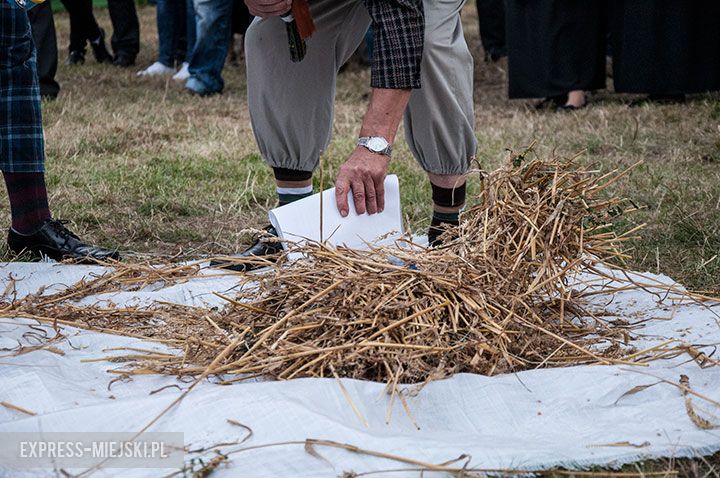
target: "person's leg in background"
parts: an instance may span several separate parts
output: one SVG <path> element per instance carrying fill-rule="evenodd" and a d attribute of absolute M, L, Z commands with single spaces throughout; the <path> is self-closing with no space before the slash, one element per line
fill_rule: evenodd
<path fill-rule="evenodd" d="M 238 66 L 244 59 L 244 40 L 246 32 L 254 17 L 251 15 L 247 6 L 243 0 L 233 0 L 232 25 L 232 32 L 227 63 Z M 236 35 L 240 35 L 240 43 L 236 45 Z"/>
<path fill-rule="evenodd" d="M 476 4 L 479 20 L 479 28 L 482 46 L 485 52 L 485 61 L 489 60 L 494 62 L 507 55 L 505 36 L 505 11 L 504 0 L 476 0 Z"/>
<path fill-rule="evenodd" d="M 113 31 L 111 42 L 115 57 L 113 64 L 123 67 L 128 67 L 134 65 L 136 57 L 139 52 L 139 38 L 140 34 L 138 18 L 134 0 L 108 0 L 108 7 L 113 27 Z"/>
<path fill-rule="evenodd" d="M 604 89 L 606 81 L 606 67 L 605 46 L 607 34 L 606 23 L 608 2 L 601 0 L 506 0 L 508 66 L 508 95 L 510 99 L 523 98 L 546 98 L 535 105 L 537 109 L 551 108 L 558 112 L 575 110 L 586 105 L 586 91 Z"/>
<path fill-rule="evenodd" d="M 11 209 L 12 225 L 8 233 L 8 247 L 16 253 L 28 252 L 36 256 L 46 255 L 54 259 L 69 257 L 80 259 L 87 258 L 102 259 L 119 258 L 118 252 L 99 248 L 83 243 L 79 238 L 65 227 L 61 221 L 53 220 L 50 213 L 44 175 L 45 157 L 39 86 L 36 67 L 36 57 L 29 20 L 25 10 L 14 3 L 0 2 L 0 43 L 4 46 L 0 50 L 0 109 L 0 116 L 8 120 L 0 128 L 0 166 L 7 189 Z"/>
<path fill-rule="evenodd" d="M 188 52 L 187 37 L 187 16 L 185 0 L 174 0 L 172 14 L 175 27 L 173 34 L 173 54 L 175 66 L 179 68 L 187 59 Z"/>
<path fill-rule="evenodd" d="M 194 49 L 196 41 L 196 31 L 197 27 L 196 22 L 196 18 L 194 6 L 194 0 L 184 0 L 185 8 L 185 22 L 186 26 L 185 43 L 185 58 L 180 69 L 172 78 L 177 81 L 186 81 L 190 76 L 189 69 L 189 65 Z"/>
<path fill-rule="evenodd" d="M 291 203 L 312 193 L 312 175 L 319 162 L 321 152 L 326 149 L 331 139 L 335 88 L 338 71 L 360 44 L 371 21 L 362 1 L 317 0 L 310 5 L 317 30 L 307 42 L 307 55 L 300 63 L 292 63 L 289 51 L 285 23 L 278 17 L 254 20 L 247 31 L 245 45 L 248 85 L 248 105 L 255 136 L 262 158 L 274 170 L 279 206 Z M 258 240 L 239 256 L 269 256 L 281 251 L 279 243 Z M 215 261 L 212 265 L 240 271 L 254 268 L 249 264 Z M 268 226 L 268 234 L 275 237 L 276 231 Z"/>
<path fill-rule="evenodd" d="M 152 76 L 173 75 L 177 72 L 175 67 L 180 65 L 185 61 L 186 38 L 186 26 L 185 22 L 186 8 L 184 0 L 156 0 L 156 19 L 158 34 L 159 51 L 157 61 L 144 70 L 138 72 L 138 76 Z"/>
<path fill-rule="evenodd" d="M 85 60 L 85 52 L 86 42 L 90 43 L 95 58 L 98 63 L 111 62 L 113 59 L 106 47 L 105 35 L 104 31 L 100 28 L 93 14 L 92 0 L 61 0 L 64 6 L 69 15 L 70 21 L 70 41 L 68 57 L 66 61 L 67 64 L 82 64 Z"/>
<path fill-rule="evenodd" d="M 406 137 L 411 151 L 428 175 L 432 186 L 433 206 L 433 216 L 428 238 L 430 245 L 439 245 L 441 232 L 458 225 L 460 212 L 465 202 L 465 175 L 476 152 L 477 142 L 474 131 L 473 84 L 473 60 L 463 34 L 460 14 L 465 0 L 439 2 L 425 0 L 426 32 L 421 74 L 422 88 L 413 91 L 405 116 Z"/>
<path fill-rule="evenodd" d="M 37 5 L 31 10 L 28 13 L 32 29 L 33 40 L 36 46 L 37 58 L 37 69 L 39 80 L 40 94 L 42 98 L 53 99 L 57 97 L 61 87 L 55 79 L 58 61 L 58 54 L 55 25 L 52 11 L 51 0 L 46 0 L 44 3 Z"/>
<path fill-rule="evenodd" d="M 233 0 L 195 0 L 194 5 L 197 22 L 197 35 L 188 69 L 190 74 L 185 86 L 190 92 L 204 96 L 221 93 L 225 85 L 221 75 L 228 52 L 231 32 L 231 17 Z"/>
<path fill-rule="evenodd" d="M 189 62 L 194 50 L 197 38 L 197 19 L 194 4 L 194 0 L 185 0 L 186 10 L 186 62 Z"/>
<path fill-rule="evenodd" d="M 92 7 L 91 0 L 61 0 L 63 5 L 68 13 L 70 24 L 70 43 L 68 49 L 68 56 L 66 60 L 66 64 L 71 65 L 83 64 L 85 61 L 85 52 L 88 32 L 92 26 L 87 23 L 86 3 L 90 5 L 90 10 Z M 90 14 L 94 22 L 94 17 L 91 12 Z"/>

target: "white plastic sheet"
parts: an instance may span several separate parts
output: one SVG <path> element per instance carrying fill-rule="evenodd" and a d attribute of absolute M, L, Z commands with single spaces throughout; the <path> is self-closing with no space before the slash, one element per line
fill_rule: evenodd
<path fill-rule="evenodd" d="M 466 455 L 469 468 L 535 469 L 559 466 L 617 465 L 644 458 L 708 454 L 720 449 L 720 432 L 698 428 L 688 417 L 680 390 L 664 383 L 624 396 L 632 387 L 658 382 L 646 372 L 677 383 L 681 373 L 687 375 L 694 390 L 720 400 L 720 368 L 701 369 L 686 356 L 652 363 L 647 367 L 593 366 L 536 370 L 492 377 L 464 374 L 429 384 L 418 395 L 408 394 L 408 403 L 418 430 L 396 399 L 389 424 L 386 420 L 389 400 L 383 384 L 342 380 L 367 425 L 355 415 L 335 380 L 303 379 L 286 382 L 258 381 L 222 386 L 207 382 L 198 386 L 150 430 L 185 433 L 185 443 L 195 449 L 244 439 L 246 431 L 226 421 L 232 419 L 253 429 L 253 436 L 241 446 L 221 446 L 225 453 L 241 447 L 286 442 L 301 442 L 309 438 L 330 440 L 430 463 L 440 463 Z M 14 356 L 0 351 L 0 401 L 17 404 L 38 414 L 32 417 L 0 406 L 0 431 L 139 431 L 189 386 L 165 376 L 136 376 L 132 381 L 108 383 L 117 376 L 107 373 L 122 364 L 83 361 L 122 352 L 108 352 L 103 349 L 122 347 L 167 348 L 135 339 L 64 328 L 70 340 L 56 344 L 66 355 L 40 351 Z M 641 323 L 639 349 L 673 338 L 687 342 L 705 344 L 720 342 L 717 304 L 680 301 L 659 290 L 647 289 L 596 297 L 595 302 L 630 323 Z M 306 452 L 300 443 L 266 447 L 230 454 L 230 465 L 218 468 L 214 477 L 336 477 L 346 473 L 410 468 L 414 466 L 331 447 L 315 447 L 321 459 Z M 96 267 L 17 263 L 0 266 L 1 291 L 12 274 L 19 297 L 48 285 L 54 290 L 104 270 Z M 154 299 L 214 307 L 213 290 L 226 293 L 237 285 L 232 277 L 210 275 L 169 288 L 113 296 L 114 303 L 148 303 Z M 0 319 L 0 349 L 28 342 L 28 320 Z M 102 470 L 93 476 L 161 476 L 158 470 Z M 0 463 L 0 476 L 55 476 L 51 470 L 9 470 Z M 714 423 L 720 423 L 718 409 L 696 398 L 697 412 Z M 387 472 L 370 476 L 417 477 L 419 472 Z M 171 384 L 178 385 L 154 394 L 150 392 Z M 653 277 L 668 283 L 668 277 Z"/>

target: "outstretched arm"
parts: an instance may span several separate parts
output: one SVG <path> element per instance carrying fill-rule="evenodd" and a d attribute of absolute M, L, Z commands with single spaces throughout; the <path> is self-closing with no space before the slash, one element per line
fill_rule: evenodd
<path fill-rule="evenodd" d="M 348 215 L 348 192 L 352 190 L 355 207 L 358 214 L 368 213 L 373 214 L 384 211 L 384 181 L 387 171 L 389 157 L 381 154 L 376 154 L 363 147 L 358 146 L 340 169 L 336 181 L 336 199 L 339 212 L 344 217 Z M 394 141 L 400 121 L 408 102 L 411 90 L 407 89 L 385 89 L 375 88 L 372 92 L 370 104 L 362 125 L 360 136 L 377 136 L 384 137 L 391 145 Z"/>
<path fill-rule="evenodd" d="M 422 0 L 363 0 L 371 16 L 374 32 L 374 54 L 371 83 L 373 89 L 369 106 L 360 131 L 360 136 L 380 136 L 392 144 L 410 97 L 411 89 L 420 87 L 420 70 L 424 41 L 424 12 Z M 360 214 L 382 212 L 384 208 L 384 180 L 387 173 L 388 157 L 374 153 L 363 147 L 357 147 L 339 171 L 336 181 L 336 203 L 342 216 L 346 216 L 349 212 L 347 194 L 351 190 L 356 211 Z"/>

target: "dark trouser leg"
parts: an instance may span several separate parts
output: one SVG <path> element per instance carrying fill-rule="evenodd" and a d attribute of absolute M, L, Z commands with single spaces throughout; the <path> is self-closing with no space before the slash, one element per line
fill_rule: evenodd
<path fill-rule="evenodd" d="M 232 18 L 232 32 L 238 34 L 245 35 L 248 28 L 254 18 L 250 13 L 247 6 L 243 0 L 234 0 Z"/>
<path fill-rule="evenodd" d="M 505 11 L 504 0 L 476 0 L 479 19 L 479 26 L 481 41 L 486 54 L 486 58 L 490 58 L 494 61 L 507 55 L 505 40 Z"/>
<path fill-rule="evenodd" d="M 93 14 L 92 5 L 92 0 L 62 0 L 62 2 L 68 12 L 70 19 L 70 42 L 69 51 L 85 51 L 86 41 L 95 41 L 101 34 L 100 28 Z"/>
<path fill-rule="evenodd" d="M 28 14 L 32 28 L 33 38 L 37 52 L 37 66 L 40 88 L 40 93 L 42 97 L 53 98 L 57 97 L 60 87 L 55 78 L 58 61 L 58 54 L 55 27 L 51 4 L 49 0 L 31 9 Z"/>
<path fill-rule="evenodd" d="M 186 5 L 184 0 L 157 0 L 157 11 L 156 18 L 159 41 L 159 48 L 158 61 L 166 66 L 172 67 L 185 61 L 186 51 Z"/>
<path fill-rule="evenodd" d="M 185 62 L 189 63 L 195 47 L 197 32 L 197 24 L 194 5 L 194 0 L 186 0 L 185 4 L 186 4 L 186 57 Z"/>
<path fill-rule="evenodd" d="M 111 42 L 113 51 L 116 56 L 123 56 L 134 61 L 139 51 L 139 23 L 135 6 L 134 0 L 108 0 L 108 6 L 113 28 L 113 32 Z"/>
<path fill-rule="evenodd" d="M 183 0 L 173 0 L 173 17 L 175 26 L 174 33 L 174 53 L 175 59 L 178 65 L 186 60 L 188 52 L 187 39 L 187 24 L 186 2 Z"/>

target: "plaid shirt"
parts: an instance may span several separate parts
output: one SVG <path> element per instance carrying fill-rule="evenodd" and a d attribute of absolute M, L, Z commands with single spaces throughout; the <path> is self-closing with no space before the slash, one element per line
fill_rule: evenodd
<path fill-rule="evenodd" d="M 424 42 L 424 32 L 425 28 L 423 0 L 363 0 L 372 19 L 374 37 L 374 54 L 371 79 L 371 87 L 378 88 L 397 89 L 420 88 L 420 73 Z"/>
<path fill-rule="evenodd" d="M 44 147 L 39 88 L 36 66 L 36 55 L 33 43 L 30 24 L 25 10 L 13 1 L 0 0 L 0 169 L 4 172 L 42 172 L 44 168 Z"/>

